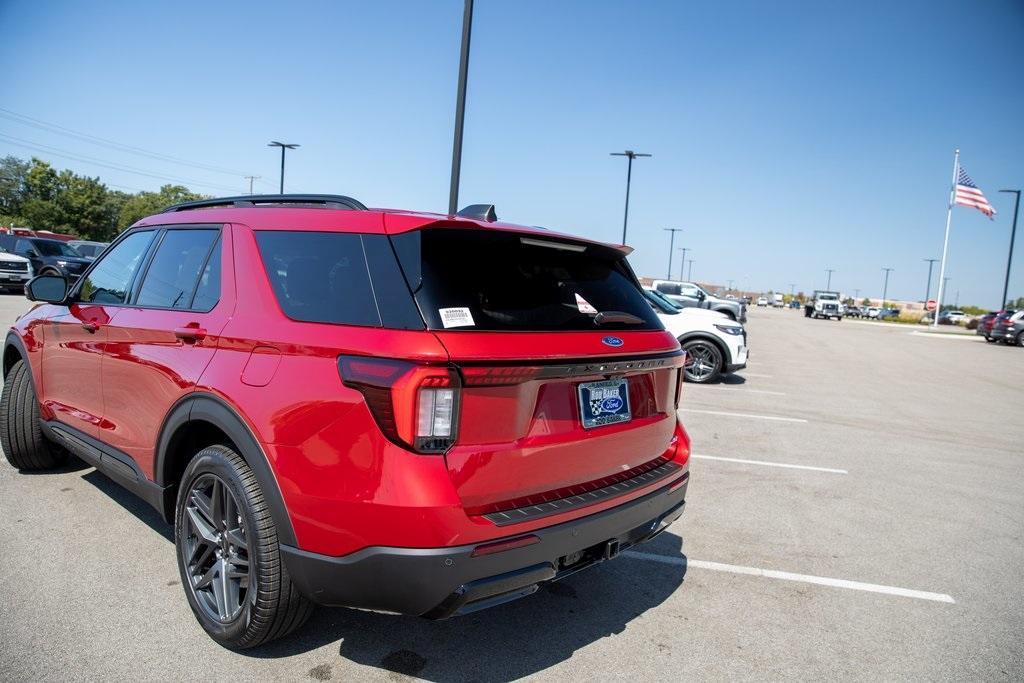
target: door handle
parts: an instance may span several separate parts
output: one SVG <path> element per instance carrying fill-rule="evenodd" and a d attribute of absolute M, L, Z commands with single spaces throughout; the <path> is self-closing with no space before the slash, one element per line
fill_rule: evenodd
<path fill-rule="evenodd" d="M 82 321 L 81 325 L 83 329 L 90 333 L 94 333 L 99 330 L 99 326 L 97 323 L 89 321 Z"/>
<path fill-rule="evenodd" d="M 208 332 L 195 323 L 194 323 L 184 327 L 175 328 L 174 333 L 176 337 L 186 342 L 195 342 L 204 339 Z"/>

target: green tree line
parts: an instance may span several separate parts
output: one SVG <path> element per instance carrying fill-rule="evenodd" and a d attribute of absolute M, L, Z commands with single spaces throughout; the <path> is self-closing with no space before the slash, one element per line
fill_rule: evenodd
<path fill-rule="evenodd" d="M 107 242 L 136 221 L 175 203 L 205 198 L 180 185 L 163 185 L 158 192 L 129 193 L 110 189 L 97 178 L 82 176 L 68 170 L 57 171 L 49 163 L 33 157 L 29 162 L 11 155 L 0 160 L 0 226 L 13 226 L 73 234 L 85 239 Z"/>

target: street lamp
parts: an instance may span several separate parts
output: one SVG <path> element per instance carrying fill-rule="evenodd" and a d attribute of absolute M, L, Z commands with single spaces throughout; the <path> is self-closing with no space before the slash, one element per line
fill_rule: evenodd
<path fill-rule="evenodd" d="M 299 144 L 289 143 L 284 143 L 277 141 L 271 141 L 268 146 L 281 148 L 281 161 L 280 184 L 279 194 L 283 194 L 285 165 L 285 154 L 287 149 L 295 149 L 299 147 Z"/>
<path fill-rule="evenodd" d="M 672 260 L 674 252 L 674 237 L 676 232 L 682 231 L 682 229 L 672 228 L 666 228 L 663 230 L 671 232 L 670 242 L 669 257 L 668 271 L 666 279 L 671 280 L 671 268 Z"/>
<path fill-rule="evenodd" d="M 930 282 L 932 274 L 933 264 L 939 261 L 938 259 L 929 259 L 925 258 L 924 261 L 928 262 L 929 266 L 927 284 L 926 291 L 925 304 L 927 308 L 927 303 L 930 298 Z"/>
<path fill-rule="evenodd" d="M 889 275 L 890 272 L 894 271 L 894 268 L 881 268 L 885 273 L 885 278 L 883 291 L 882 304 L 883 309 L 886 303 L 887 295 L 887 290 Z"/>
<path fill-rule="evenodd" d="M 453 152 L 451 172 L 448 215 L 456 215 L 457 209 L 460 179 L 467 81 L 473 9 L 473 0 L 465 0 L 461 42 L 454 136 L 453 137 Z"/>
<path fill-rule="evenodd" d="M 1008 260 L 1002 298 L 1000 302 L 1000 310 L 1002 310 L 1006 305 L 1014 245 L 1015 236 L 1020 199 L 1021 194 L 1021 190 L 1001 190 L 998 192 L 1012 193 L 1016 194 L 1014 216 L 1012 226 Z"/>
<path fill-rule="evenodd" d="M 640 153 L 630 150 L 626 150 L 621 153 L 609 153 L 613 156 L 624 156 L 628 158 L 627 175 L 626 192 L 624 218 L 622 244 L 626 244 L 626 238 L 631 180 L 631 169 L 634 158 L 651 157 L 652 154 Z"/>
<path fill-rule="evenodd" d="M 682 248 L 678 248 L 678 250 L 683 252 L 682 257 L 680 272 L 680 280 L 684 279 L 683 278 L 683 272 L 686 262 L 686 253 L 690 249 L 683 247 Z"/>
<path fill-rule="evenodd" d="M 826 291 L 830 291 L 830 285 L 832 273 L 836 272 L 835 271 L 834 269 L 826 269 L 827 277 Z"/>
<path fill-rule="evenodd" d="M 687 274 L 687 281 L 689 282 L 693 282 L 692 275 L 692 267 L 694 262 L 693 258 L 689 259 L 689 264 Z"/>

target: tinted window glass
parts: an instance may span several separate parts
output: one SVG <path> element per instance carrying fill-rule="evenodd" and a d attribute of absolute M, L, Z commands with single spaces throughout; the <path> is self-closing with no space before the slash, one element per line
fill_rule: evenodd
<path fill-rule="evenodd" d="M 124 303 L 127 299 L 129 288 L 133 277 L 137 271 L 154 235 L 154 231 L 142 231 L 129 235 L 99 259 L 91 272 L 83 280 L 78 299 L 85 302 L 106 303 Z"/>
<path fill-rule="evenodd" d="M 221 288 L 221 241 L 219 237 L 216 243 L 200 279 L 191 308 L 195 310 L 208 311 L 212 309 L 219 300 Z"/>
<path fill-rule="evenodd" d="M 194 292 L 212 246 L 220 231 L 211 229 L 182 229 L 167 231 L 159 245 L 145 275 L 136 303 L 141 306 L 149 306 L 186 309 L 190 307 Z"/>
<path fill-rule="evenodd" d="M 429 329 L 500 330 L 627 330 L 662 329 L 660 322 L 639 288 L 620 251 L 599 245 L 587 245 L 508 232 L 456 229 L 421 230 L 418 238 L 400 234 L 392 239 L 397 242 L 419 240 L 420 287 L 414 294 Z M 635 320 L 595 324 L 597 312 L 629 314 Z M 404 244 L 398 251 L 404 271 L 409 272 L 410 248 Z"/>
<path fill-rule="evenodd" d="M 33 246 L 41 255 L 57 257 L 63 256 L 74 257 L 80 257 L 80 254 L 72 247 L 66 243 L 57 240 L 41 239 L 30 240 Z"/>
<path fill-rule="evenodd" d="M 361 236 L 357 234 L 320 232 L 258 231 L 256 237 L 264 264 L 278 301 L 286 315 L 295 320 L 368 326 L 381 326 L 381 321 L 368 274 Z"/>

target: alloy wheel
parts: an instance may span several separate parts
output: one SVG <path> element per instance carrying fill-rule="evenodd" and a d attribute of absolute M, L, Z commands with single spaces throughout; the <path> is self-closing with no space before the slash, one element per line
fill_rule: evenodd
<path fill-rule="evenodd" d="M 706 381 L 718 371 L 719 358 L 716 350 L 704 343 L 700 343 L 687 348 L 687 359 L 685 369 L 686 377 L 694 382 Z"/>
<path fill-rule="evenodd" d="M 238 618 L 248 598 L 256 595 L 253 567 L 250 561 L 250 550 L 240 509 L 230 487 L 219 477 L 211 473 L 205 473 L 194 480 L 188 493 L 183 518 L 184 542 L 179 545 L 189 585 L 199 605 L 210 618 L 223 623 L 228 623 Z"/>

